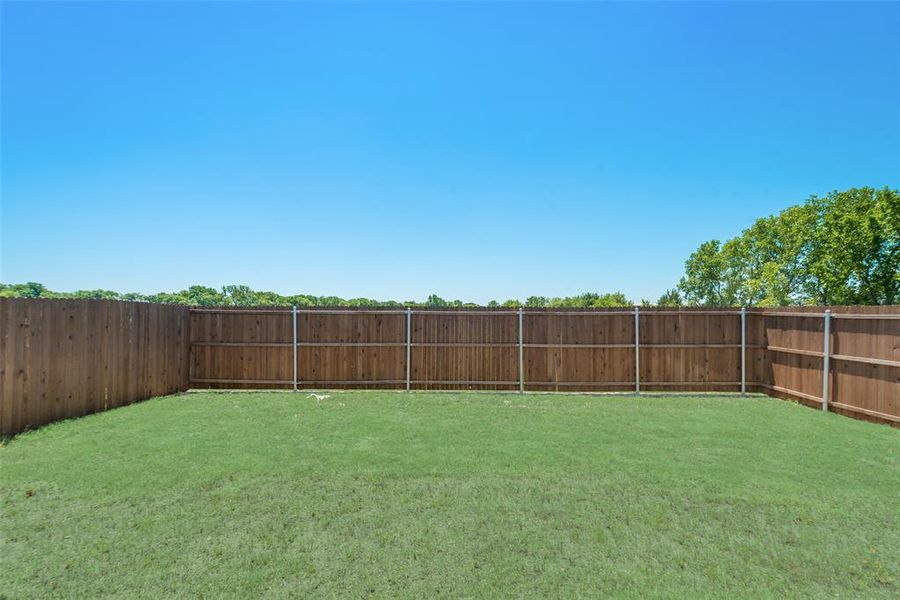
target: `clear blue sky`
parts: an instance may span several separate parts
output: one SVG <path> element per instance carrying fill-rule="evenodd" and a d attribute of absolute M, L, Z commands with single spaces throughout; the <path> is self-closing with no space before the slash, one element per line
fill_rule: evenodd
<path fill-rule="evenodd" d="M 430 293 L 472 301 L 621 290 L 634 299 L 654 298 L 677 282 L 688 254 L 705 239 L 733 237 L 754 220 L 814 194 L 856 186 L 900 186 L 900 3 L 477 4 L 2 3 L 2 282 L 36 280 L 58 290 L 97 288 L 149 292 L 237 283 L 282 292 L 422 300 Z"/>

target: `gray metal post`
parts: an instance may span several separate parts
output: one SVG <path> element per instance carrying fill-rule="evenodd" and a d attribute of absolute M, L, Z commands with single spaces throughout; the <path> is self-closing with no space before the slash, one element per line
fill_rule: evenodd
<path fill-rule="evenodd" d="M 297 353 L 298 348 L 297 329 L 297 308 L 295 304 L 292 308 L 292 368 L 293 390 L 298 391 L 298 376 Z"/>
<path fill-rule="evenodd" d="M 519 389 L 520 393 L 524 393 L 524 365 L 523 342 L 523 331 L 524 315 L 523 308 L 519 307 L 518 314 L 519 360 Z"/>
<path fill-rule="evenodd" d="M 411 319 L 412 313 L 411 308 L 407 308 L 406 313 L 406 391 L 410 391 L 411 387 Z"/>
<path fill-rule="evenodd" d="M 743 397 L 746 393 L 746 308 L 742 307 L 740 312 L 741 340 L 740 368 L 741 384 L 741 394 Z"/>
<path fill-rule="evenodd" d="M 823 369 L 822 392 L 822 411 L 828 411 L 829 401 L 829 378 L 830 356 L 830 334 L 831 312 L 829 308 L 824 314 L 823 335 Z"/>
<path fill-rule="evenodd" d="M 639 346 L 640 332 L 639 323 L 640 315 L 638 306 L 635 306 L 634 313 L 635 343 L 635 392 L 639 394 L 640 392 L 640 350 Z"/>

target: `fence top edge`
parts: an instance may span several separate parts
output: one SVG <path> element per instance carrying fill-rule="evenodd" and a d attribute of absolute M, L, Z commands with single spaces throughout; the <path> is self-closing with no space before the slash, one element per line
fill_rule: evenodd
<path fill-rule="evenodd" d="M 195 307 L 186 304 L 165 302 L 152 302 L 140 300 L 125 300 L 109 298 L 54 298 L 38 297 L 38 298 L 18 296 L 0 296 L 0 303 L 20 302 L 25 303 L 64 304 L 74 305 L 81 304 L 93 304 L 98 305 L 103 304 L 129 306 L 152 307 L 162 307 L 172 309 L 190 310 Z"/>
<path fill-rule="evenodd" d="M 835 305 L 758 307 L 746 306 L 746 313 L 769 316 L 822 317 L 825 310 L 830 310 L 833 318 L 890 319 L 900 318 L 900 305 Z M 207 306 L 98 298 L 46 298 L 0 297 L 0 303 L 16 302 L 58 304 L 110 304 L 156 306 L 185 309 L 191 312 L 223 312 L 291 313 L 291 306 Z M 633 314 L 635 308 L 645 315 L 740 314 L 741 307 L 698 307 L 688 306 L 670 307 L 651 306 L 641 307 L 521 307 L 527 314 L 557 314 L 562 315 L 593 314 Z M 312 307 L 297 307 L 297 312 L 315 313 L 320 312 L 349 313 L 358 312 L 381 313 L 404 313 L 410 310 L 417 313 L 446 314 L 517 314 L 520 307 L 413 307 L 381 306 L 357 307 L 330 306 Z"/>
<path fill-rule="evenodd" d="M 831 319 L 883 320 L 895 320 L 900 319 L 900 314 L 884 313 L 849 313 L 831 312 Z M 815 318 L 820 319 L 824 317 L 825 312 L 788 312 L 748 311 L 748 314 L 758 315 L 763 317 L 806 318 Z"/>
<path fill-rule="evenodd" d="M 292 311 L 290 308 L 257 309 L 205 308 L 200 308 L 190 307 L 190 313 L 224 314 L 283 314 L 290 315 Z"/>
<path fill-rule="evenodd" d="M 832 313 L 831 315 L 832 319 L 836 318 L 851 319 L 874 320 L 896 320 L 900 319 L 900 314 L 889 314 L 867 313 L 854 314 L 850 313 Z"/>
<path fill-rule="evenodd" d="M 741 316 L 741 309 L 721 310 L 688 309 L 666 310 L 651 309 L 629 310 L 612 310 L 608 309 L 588 310 L 566 310 L 535 308 L 523 308 L 521 312 L 529 316 L 632 316 L 638 313 L 644 316 Z M 401 315 L 409 312 L 420 315 L 514 316 L 520 313 L 519 309 L 498 310 L 488 309 L 473 309 L 451 310 L 420 308 L 405 309 L 379 308 L 299 308 L 295 311 L 299 314 L 380 314 Z M 217 308 L 195 307 L 187 307 L 191 313 L 222 314 L 265 314 L 292 315 L 292 309 L 280 307 L 251 309 L 224 307 Z M 804 312 L 784 312 L 775 310 L 751 308 L 746 310 L 746 314 L 763 317 L 780 318 L 823 318 L 825 312 L 819 310 Z M 831 312 L 832 318 L 843 319 L 878 320 L 900 320 L 900 313 L 855 313 Z"/>

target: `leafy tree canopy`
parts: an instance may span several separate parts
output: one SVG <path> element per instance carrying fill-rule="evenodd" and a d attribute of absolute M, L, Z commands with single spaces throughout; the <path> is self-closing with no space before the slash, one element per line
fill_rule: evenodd
<path fill-rule="evenodd" d="M 855 188 L 842 192 L 833 192 L 824 198 L 812 196 L 803 204 L 790 207 L 777 215 L 759 219 L 739 236 L 723 243 L 717 240 L 705 241 L 685 262 L 685 273 L 676 290 L 687 304 L 713 306 L 754 306 L 821 304 L 858 304 L 867 305 L 900 303 L 900 192 L 888 189 Z M 666 293 L 658 302 L 662 305 L 670 301 Z"/>

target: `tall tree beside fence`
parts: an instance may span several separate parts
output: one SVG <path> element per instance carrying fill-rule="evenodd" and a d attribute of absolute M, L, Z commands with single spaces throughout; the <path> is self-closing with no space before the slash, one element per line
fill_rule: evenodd
<path fill-rule="evenodd" d="M 855 305 L 890 305 L 900 301 L 900 191 L 888 189 L 854 188 L 822 197 L 813 196 L 803 204 L 787 208 L 777 215 L 759 219 L 739 236 L 722 243 L 714 239 L 704 243 L 686 260 L 685 273 L 679 284 L 679 290 L 687 303 L 711 306 L 776 306 L 814 304 Z"/>

